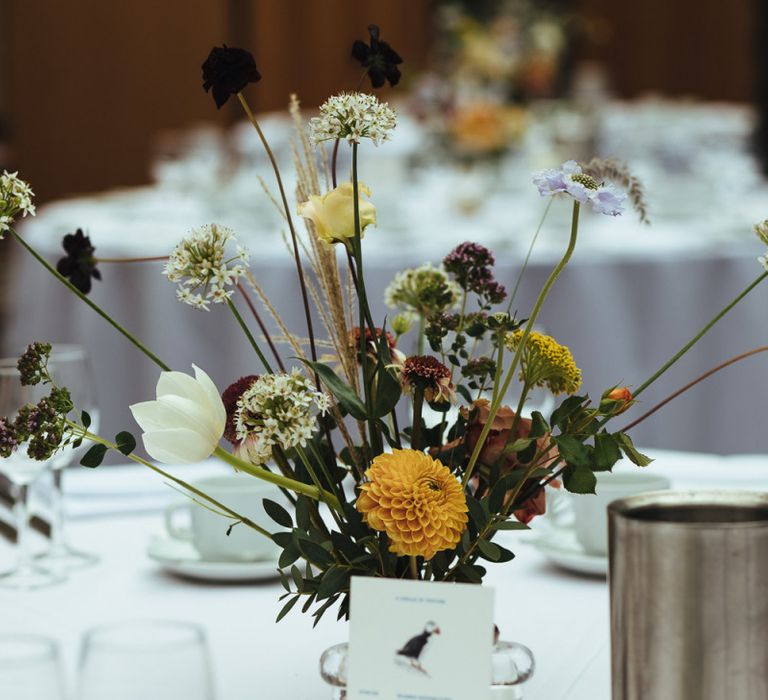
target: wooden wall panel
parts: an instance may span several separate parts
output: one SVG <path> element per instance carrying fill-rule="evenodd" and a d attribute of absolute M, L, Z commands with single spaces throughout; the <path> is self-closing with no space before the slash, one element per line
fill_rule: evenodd
<path fill-rule="evenodd" d="M 159 129 L 217 118 L 209 97 L 202 92 L 199 66 L 211 45 L 224 35 L 225 19 L 220 3 L 201 0 L 106 2 L 99 0 L 79 0 L 75 2 L 10 0 L 6 5 L 4 35 L 11 59 L 7 69 L 7 109 L 12 129 L 17 165 L 34 185 L 40 199 L 146 181 L 148 156 L 153 134 Z"/>
<path fill-rule="evenodd" d="M 756 26 L 757 3 L 767 0 L 646 0 L 642 2 L 617 2 L 613 0 L 575 0 L 575 6 L 581 14 L 587 36 L 581 47 L 581 56 L 604 63 L 611 80 L 612 89 L 621 97 L 635 97 L 649 92 L 672 96 L 687 96 L 719 100 L 750 101 L 755 94 L 757 42 L 766 40 L 758 36 Z"/>
<path fill-rule="evenodd" d="M 241 116 L 235 103 L 217 112 L 201 88 L 199 66 L 212 45 L 224 42 L 252 49 L 264 78 L 247 93 L 256 110 L 284 109 L 291 91 L 297 91 L 305 106 L 316 105 L 330 94 L 357 86 L 362 70 L 348 57 L 353 39 L 365 37 L 368 22 L 379 23 L 383 34 L 406 58 L 405 81 L 424 63 L 431 35 L 431 0 L 128 0 L 0 0 L 0 116 L 8 118 L 14 134 L 15 163 L 35 185 L 41 201 L 65 195 L 147 182 L 151 140 L 159 129 L 180 128 L 205 120 L 226 124 Z M 605 62 L 618 95 L 629 98 L 650 91 L 668 95 L 690 95 L 710 99 L 748 100 L 754 91 L 755 0 L 646 0 L 632 3 L 613 0 L 571 0 L 573 9 L 586 16 L 591 38 L 582 43 L 581 56 Z"/>

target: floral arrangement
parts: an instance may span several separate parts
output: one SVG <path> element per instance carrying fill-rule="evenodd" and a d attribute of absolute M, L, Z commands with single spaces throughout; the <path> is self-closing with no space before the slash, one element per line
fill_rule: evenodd
<path fill-rule="evenodd" d="M 428 124 L 443 152 L 461 161 L 469 162 L 498 158 L 521 142 L 531 119 L 526 105 L 537 99 L 556 97 L 562 59 L 567 47 L 567 21 L 561 10 L 528 0 L 506 0 L 502 2 L 464 2 L 460 0 L 445 0 L 437 12 L 438 36 L 433 69 L 420 78 L 411 101 L 413 112 Z"/>
<path fill-rule="evenodd" d="M 33 343 L 18 361 L 23 384 L 50 384 L 50 396 L 0 421 L 0 455 L 25 448 L 31 458 L 44 459 L 64 446 L 92 443 L 80 463 L 95 468 L 112 449 L 158 473 L 222 516 L 222 527 L 249 527 L 278 544 L 285 602 L 279 618 L 299 603 L 317 619 L 337 603 L 339 618 L 349 615 L 349 583 L 352 576 L 407 577 L 423 580 L 481 582 L 489 564 L 508 562 L 515 555 L 498 541 L 498 532 L 520 530 L 545 509 L 545 488 L 559 485 L 576 494 L 594 493 L 597 472 L 610 470 L 622 456 L 641 466 L 650 461 L 635 449 L 626 427 L 608 426 L 745 295 L 768 276 L 766 257 L 759 258 L 765 270 L 652 376 L 633 388 L 609 386 L 596 401 L 580 394 L 581 372 L 568 347 L 534 329 L 540 310 L 577 245 L 581 209 L 616 217 L 631 203 L 643 218 L 642 189 L 626 170 L 611 161 L 570 162 L 532 177 L 540 193 L 572 207 L 572 219 L 563 254 L 524 319 L 511 314 L 525 264 L 511 293 L 494 277 L 494 255 L 479 243 L 465 242 L 446 254 L 440 266 L 426 265 L 399 273 L 386 290 L 386 301 L 397 312 L 389 325 L 372 317 L 365 280 L 364 236 L 376 223 L 375 195 L 358 180 L 359 149 L 367 141 L 383 147 L 396 125 L 396 113 L 372 93 L 343 93 L 329 98 L 306 129 L 294 97 L 290 110 L 296 125 L 296 204 L 292 205 L 269 146 L 242 91 L 261 78 L 252 55 L 238 48 L 216 47 L 203 64 L 204 88 L 211 91 L 218 108 L 234 95 L 257 131 L 274 170 L 278 205 L 288 229 L 286 240 L 296 268 L 297 288 L 306 312 L 306 328 L 289 330 L 248 266 L 248 256 L 231 231 L 212 223 L 190 232 L 163 261 L 163 274 L 177 286 L 178 300 L 198 311 L 229 310 L 254 352 L 254 375 L 237 377 L 222 392 L 199 366 L 192 375 L 171 368 L 87 296 L 100 265 L 145 261 L 99 259 L 89 238 L 80 230 L 64 238 L 65 257 L 54 268 L 14 229 L 14 219 L 34 212 L 29 187 L 13 173 L 0 177 L 2 225 L 42 265 L 160 368 L 155 399 L 131 406 L 149 460 L 135 453 L 137 441 L 128 430 L 109 440 L 90 431 L 90 417 L 73 404 L 67 388 L 57 386 L 47 366 L 51 345 Z M 213 455 L 239 471 L 279 486 L 290 507 L 266 499 L 263 505 L 276 527 L 267 530 L 161 467 L 200 461 Z M 375 85 L 399 80 L 401 59 L 373 27 L 370 44 L 356 42 L 353 52 Z M 527 399 L 537 386 L 562 399 L 550 415 L 526 410 Z M 328 158 L 324 144 L 351 148 L 350 179 L 338 182 L 334 158 Z M 262 317 L 266 310 L 284 337 L 272 338 Z M 519 391 L 516 406 L 505 404 L 513 382 Z M 755 227 L 759 238 L 768 246 L 767 222 Z M 323 326 L 321 339 L 311 312 L 313 307 Z M 404 353 L 406 335 L 417 352 Z M 247 321 L 236 302 L 250 310 Z"/>

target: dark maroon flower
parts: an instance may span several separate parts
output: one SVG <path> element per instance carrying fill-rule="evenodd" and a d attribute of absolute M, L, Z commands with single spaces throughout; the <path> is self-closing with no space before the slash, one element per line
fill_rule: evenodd
<path fill-rule="evenodd" d="M 227 387 L 222 394 L 222 401 L 224 405 L 226 413 L 226 421 L 223 437 L 234 445 L 238 445 L 240 441 L 237 436 L 236 418 L 238 402 L 243 395 L 259 377 L 258 375 L 247 375 L 237 380 Z"/>
<path fill-rule="evenodd" d="M 67 255 L 59 260 L 57 264 L 57 271 L 66 278 L 83 294 L 88 294 L 92 286 L 92 278 L 101 280 L 100 272 L 96 268 L 96 262 L 93 254 L 95 249 L 92 245 L 89 237 L 85 235 L 81 229 L 77 229 L 75 233 L 65 235 L 62 244 Z"/>
<path fill-rule="evenodd" d="M 470 242 L 466 242 L 459 245 L 444 258 L 443 263 L 446 270 L 455 276 L 457 282 L 463 289 L 474 292 L 487 298 L 490 303 L 494 304 L 503 301 L 506 296 L 506 289 L 494 279 L 492 267 L 495 263 L 495 258 L 489 250 L 480 244 Z"/>
<path fill-rule="evenodd" d="M 370 45 L 360 40 L 355 41 L 352 48 L 352 57 L 359 61 L 366 70 L 373 88 L 382 87 L 387 80 L 392 87 L 398 84 L 401 77 L 401 72 L 397 66 L 404 61 L 399 54 L 386 42 L 379 40 L 380 30 L 377 25 L 371 24 L 368 28 L 370 39 Z"/>
<path fill-rule="evenodd" d="M 248 83 L 257 82 L 261 79 L 261 75 L 257 69 L 254 58 L 248 51 L 238 48 L 231 48 L 224 45 L 220 47 L 214 47 L 205 61 L 202 65 L 203 77 L 203 87 L 206 92 L 211 91 L 217 108 L 221 108 L 231 96 L 241 91 Z"/>

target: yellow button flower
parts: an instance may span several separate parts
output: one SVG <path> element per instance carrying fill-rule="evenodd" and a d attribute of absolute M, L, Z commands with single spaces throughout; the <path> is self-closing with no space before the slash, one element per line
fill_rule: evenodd
<path fill-rule="evenodd" d="M 309 200 L 299 205 L 298 210 L 299 215 L 312 221 L 316 235 L 326 243 L 344 242 L 355 237 L 353 191 L 353 186 L 352 182 L 346 182 L 323 195 L 311 195 Z M 360 182 L 358 194 L 361 238 L 366 227 L 371 224 L 376 224 L 376 207 L 362 196 L 370 197 L 371 193 L 369 189 Z"/>
<path fill-rule="evenodd" d="M 547 388 L 555 395 L 562 393 L 575 394 L 581 386 L 581 371 L 576 365 L 568 347 L 559 344 L 551 337 L 533 330 L 529 335 L 522 353 L 520 379 L 532 386 L 539 386 Z M 516 351 L 523 335 L 523 330 L 517 330 L 507 335 L 505 344 L 511 351 Z"/>
<path fill-rule="evenodd" d="M 453 549 L 458 543 L 467 525 L 467 505 L 461 486 L 446 466 L 417 450 L 395 450 L 390 454 L 381 454 L 375 458 L 366 473 L 368 482 L 362 484 L 356 507 L 362 513 L 364 521 L 376 530 L 385 532 L 390 541 L 390 550 L 400 556 L 422 556 L 428 561 L 439 551 Z"/>

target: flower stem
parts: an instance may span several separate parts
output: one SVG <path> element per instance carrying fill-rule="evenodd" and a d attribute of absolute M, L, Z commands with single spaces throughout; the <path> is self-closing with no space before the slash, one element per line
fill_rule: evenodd
<path fill-rule="evenodd" d="M 410 570 L 411 578 L 415 580 L 419 580 L 420 578 L 418 569 L 417 556 L 411 556 L 409 561 L 410 565 Z"/>
<path fill-rule="evenodd" d="M 257 343 L 250 330 L 241 315 L 238 311 L 231 299 L 227 299 L 227 304 L 232 313 L 235 317 L 244 333 L 248 339 L 252 347 L 258 356 L 267 372 L 273 374 L 273 370 Z"/>
<path fill-rule="evenodd" d="M 168 261 L 168 256 L 152 256 L 150 257 L 118 258 L 94 258 L 93 262 L 98 264 L 117 263 L 135 263 L 158 262 Z"/>
<path fill-rule="evenodd" d="M 414 386 L 413 409 L 413 420 L 411 438 L 411 448 L 414 450 L 420 450 L 422 417 L 424 398 L 424 387 Z"/>
<path fill-rule="evenodd" d="M 242 93 L 238 91 L 237 96 L 249 120 L 256 130 L 270 162 L 275 175 L 287 222 L 290 230 L 295 262 L 300 285 L 309 339 L 312 361 L 317 362 L 317 353 L 308 295 L 298 244 L 298 239 L 279 168 L 274 155 L 263 133 L 259 124 Z M 319 391 L 321 387 L 319 377 L 315 372 L 315 382 Z"/>
<path fill-rule="evenodd" d="M 520 270 L 508 304 L 507 313 L 511 313 L 512 307 L 518 291 L 524 275 L 527 269 L 532 252 L 541 230 L 554 200 L 554 198 L 550 198 L 549 200 L 532 239 L 522 266 Z"/>
<path fill-rule="evenodd" d="M 153 353 L 139 340 L 111 317 L 63 276 L 52 266 L 11 227 L 10 232 L 19 243 L 49 272 L 79 298 L 124 336 L 136 347 L 164 371 L 169 371 L 172 369 Z"/>
<path fill-rule="evenodd" d="M 272 540 L 272 537 L 269 532 L 246 517 L 239 514 L 190 484 L 176 477 L 137 455 L 132 453 L 124 456 L 148 468 L 191 493 L 209 503 L 228 515 Z M 112 451 L 118 451 L 117 445 L 95 434 L 88 431 L 78 424 L 68 420 L 67 423 L 73 431 L 75 436 L 103 445 Z"/>
<path fill-rule="evenodd" d="M 242 471 L 265 481 L 317 500 L 321 500 L 337 511 L 341 511 L 341 506 L 334 495 L 323 489 L 292 479 L 283 476 L 253 465 L 233 455 L 222 448 L 218 447 L 214 450 L 213 455 L 234 467 L 237 471 Z"/>
<path fill-rule="evenodd" d="M 243 297 L 267 342 L 268 345 L 281 371 L 286 372 L 285 367 L 281 357 L 277 351 L 272 339 L 256 307 L 242 284 L 238 283 L 237 287 Z"/>
<path fill-rule="evenodd" d="M 724 316 L 753 289 L 760 283 L 768 277 L 768 272 L 764 272 L 749 285 L 705 325 L 700 331 L 654 374 L 633 391 L 633 398 L 635 398 L 653 383 L 684 355 Z"/>
<path fill-rule="evenodd" d="M 355 264 L 357 276 L 357 284 L 359 320 L 360 347 L 362 368 L 363 386 L 367 412 L 370 416 L 372 409 L 372 404 L 369 384 L 367 344 L 365 329 L 366 325 L 366 317 L 371 315 L 368 307 L 363 268 L 359 203 L 359 191 L 357 157 L 358 145 L 355 141 L 352 145 L 352 174 L 354 227 L 355 233 L 354 242 Z M 382 450 L 381 438 L 376 428 L 375 419 L 370 417 L 368 421 L 371 445 L 378 455 Z M 378 341 L 375 327 L 370 327 L 371 338 L 376 345 Z"/>
<path fill-rule="evenodd" d="M 337 162 L 340 140 L 339 138 L 335 138 L 332 154 L 331 165 L 331 170 L 332 184 L 333 188 L 337 188 Z"/>
<path fill-rule="evenodd" d="M 563 257 L 553 270 L 539 294 L 507 373 L 501 388 L 496 395 L 496 399 L 492 403 L 487 420 L 472 453 L 463 478 L 463 486 L 466 488 L 495 418 L 504 397 L 514 376 L 524 348 L 531 331 L 543 304 L 551 288 L 561 272 L 570 260 L 577 241 L 580 205 L 578 201 L 574 201 L 570 236 L 568 246 Z"/>
<path fill-rule="evenodd" d="M 621 429 L 619 432 L 626 432 L 652 415 L 672 400 L 684 393 L 705 379 L 727 367 L 751 356 L 760 353 L 768 351 L 768 346 L 762 346 L 760 347 L 735 356 L 717 365 L 671 394 L 642 415 Z"/>

